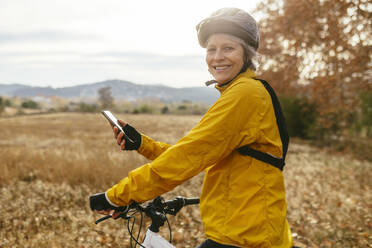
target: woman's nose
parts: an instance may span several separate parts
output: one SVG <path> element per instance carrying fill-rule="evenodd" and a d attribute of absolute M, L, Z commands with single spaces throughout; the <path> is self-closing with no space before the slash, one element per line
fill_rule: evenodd
<path fill-rule="evenodd" d="M 224 55 L 222 50 L 218 49 L 217 49 L 214 55 L 214 59 L 217 60 L 223 60 L 224 59 Z"/>

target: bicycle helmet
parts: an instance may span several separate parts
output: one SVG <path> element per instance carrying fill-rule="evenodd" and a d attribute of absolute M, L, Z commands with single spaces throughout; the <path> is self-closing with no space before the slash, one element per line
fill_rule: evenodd
<path fill-rule="evenodd" d="M 255 20 L 251 15 L 244 11 L 240 9 L 236 8 L 223 8 L 218 10 L 211 14 L 211 16 L 203 20 L 196 26 L 198 38 L 201 47 L 206 48 L 206 42 L 210 35 L 217 33 L 224 33 L 232 35 L 238 37 L 244 41 L 248 45 L 252 47 L 257 51 L 259 44 L 259 33 L 257 24 Z"/>

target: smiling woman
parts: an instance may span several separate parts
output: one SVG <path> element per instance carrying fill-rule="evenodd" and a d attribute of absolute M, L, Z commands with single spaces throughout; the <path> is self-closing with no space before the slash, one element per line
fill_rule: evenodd
<path fill-rule="evenodd" d="M 114 210 L 119 212 L 122 206 L 127 206 L 134 202 L 144 202 L 170 191 L 203 171 L 205 174 L 200 202 L 200 210 L 205 233 L 208 239 L 199 246 L 199 248 L 265 247 L 288 248 L 292 246 L 291 232 L 286 217 L 286 200 L 282 167 L 253 155 L 249 157 L 237 151 L 243 147 L 283 162 L 285 158 L 287 141 L 281 138 L 283 130 L 276 120 L 277 116 L 271 98 L 270 86 L 264 85 L 256 78 L 250 50 L 256 51 L 259 44 L 259 34 L 256 21 L 245 11 L 235 8 L 223 8 L 215 12 L 197 25 L 197 34 L 201 46 L 207 49 L 206 61 L 210 72 L 217 83 L 216 88 L 220 93 L 220 97 L 208 111 L 197 125 L 174 145 L 156 141 L 138 131 L 124 121 L 119 121 L 129 139 L 125 137 L 114 128 L 114 133 L 117 143 L 122 150 L 136 150 L 141 155 L 152 161 L 132 171 L 118 183 L 104 192 L 92 195 L 89 199 L 91 210 L 101 213 L 109 213 Z"/>
<path fill-rule="evenodd" d="M 209 71 L 213 76 L 218 83 L 218 86 L 222 86 L 227 83 L 231 81 L 242 69 L 244 64 L 244 50 L 241 44 L 243 42 L 237 42 L 235 37 L 227 34 L 218 33 L 211 35 L 207 42 L 207 52 L 206 61 L 208 65 Z"/>

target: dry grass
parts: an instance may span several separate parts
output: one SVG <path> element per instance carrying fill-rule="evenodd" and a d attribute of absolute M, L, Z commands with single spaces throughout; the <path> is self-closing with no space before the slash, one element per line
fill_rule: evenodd
<path fill-rule="evenodd" d="M 111 221 L 95 226 L 92 221 L 99 216 L 94 216 L 88 208 L 87 200 L 90 194 L 104 190 L 125 176 L 128 171 L 148 161 L 134 152 L 122 152 L 115 143 L 111 130 L 105 119 L 99 114 L 51 114 L 47 115 L 23 116 L 0 119 L 0 247 L 127 247 L 128 236 L 121 221 Z M 288 204 L 288 216 L 296 241 L 301 242 L 304 247 L 372 247 L 372 181 L 371 163 L 356 160 L 344 155 L 333 155 L 305 144 L 291 143 L 285 172 Z M 170 143 L 174 143 L 188 131 L 201 117 L 193 116 L 118 115 L 138 129 L 156 139 Z M 177 247 L 193 247 L 203 239 L 199 213 L 197 207 L 189 207 L 181 212 L 176 218 L 171 219 Z M 195 196 L 199 194 L 202 176 L 200 175 L 166 195 L 169 197 L 174 195 Z"/>
<path fill-rule="evenodd" d="M 110 127 L 104 117 L 99 114 L 73 114 L 58 114 L 27 116 L 0 119 L 0 155 L 2 163 L 0 167 L 0 185 L 11 179 L 32 180 L 37 178 L 44 181 L 60 183 L 65 182 L 71 185 L 77 185 L 81 183 L 104 188 L 117 181 L 130 170 L 146 162 L 145 158 L 138 156 L 136 152 L 129 152 L 123 153 L 116 144 Z M 166 142 L 173 143 L 195 124 L 200 117 L 148 116 L 139 115 L 123 116 L 117 116 L 126 120 L 140 130 L 144 131 L 156 139 Z"/>
<path fill-rule="evenodd" d="M 297 144 L 291 144 L 285 173 L 288 205 L 288 217 L 296 239 L 302 241 L 308 247 L 372 247 L 372 180 L 371 163 L 358 161 L 347 155 L 334 155 L 310 146 Z"/>

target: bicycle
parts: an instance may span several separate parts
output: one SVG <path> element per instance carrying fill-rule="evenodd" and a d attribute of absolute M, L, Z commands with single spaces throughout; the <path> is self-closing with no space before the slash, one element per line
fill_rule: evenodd
<path fill-rule="evenodd" d="M 166 215 L 169 214 L 175 216 L 184 206 L 199 204 L 201 199 L 197 198 L 184 198 L 179 196 L 171 200 L 166 201 L 161 197 L 157 197 L 147 204 L 143 204 L 133 203 L 125 208 L 115 219 L 121 218 L 127 221 L 127 228 L 130 235 L 130 247 L 137 247 L 137 245 L 144 248 L 176 248 L 171 244 L 172 240 L 172 233 L 170 225 Z M 151 225 L 147 229 L 144 240 L 141 244 L 138 240 L 140 236 L 143 218 L 143 212 L 151 219 Z M 169 242 L 158 233 L 160 228 L 166 221 L 168 225 L 170 233 Z M 134 215 L 139 212 L 141 216 L 137 237 L 133 237 L 133 231 L 135 220 Z M 108 215 L 98 219 L 95 223 L 97 224 L 105 220 L 112 218 L 112 215 Z M 130 220 L 133 219 L 132 225 L 130 229 Z M 133 241 L 136 243 L 132 246 Z"/>

